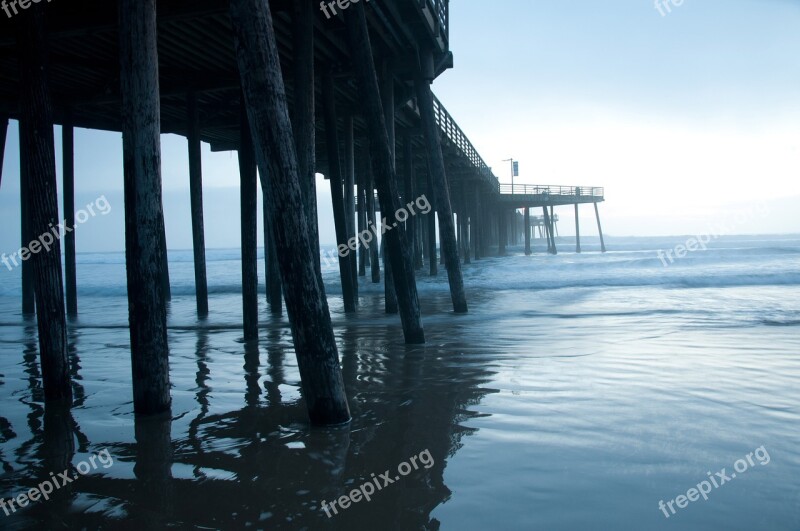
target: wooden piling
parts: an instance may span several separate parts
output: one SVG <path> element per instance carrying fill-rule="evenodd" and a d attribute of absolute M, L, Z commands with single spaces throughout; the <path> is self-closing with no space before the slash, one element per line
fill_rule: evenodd
<path fill-rule="evenodd" d="M 163 283 L 165 261 L 162 244 L 163 212 L 161 188 L 160 107 L 157 44 L 156 1 L 152 0 L 119 0 L 120 73 L 122 102 L 122 127 L 125 193 L 126 249 L 134 406 L 136 414 L 154 414 L 170 410 L 168 347 L 166 328 L 166 309 Z"/>
<path fill-rule="evenodd" d="M 63 205 L 64 219 L 67 227 L 75 227 L 75 192 L 74 169 L 74 129 L 68 116 L 62 127 L 62 155 Z M 65 281 L 66 303 L 67 315 L 73 317 L 78 316 L 76 266 L 76 238 L 74 230 L 64 234 Z"/>
<path fill-rule="evenodd" d="M 427 232 L 427 252 L 429 264 L 429 274 L 432 278 L 438 275 L 438 267 L 439 263 L 437 253 L 436 218 L 437 205 L 434 192 L 430 168 L 426 175 L 427 181 L 427 188 L 426 193 L 431 205 L 431 210 L 426 214 Z"/>
<path fill-rule="evenodd" d="M 596 215 L 597 224 L 601 245 L 601 252 L 606 253 L 606 248 L 603 235 L 600 219 L 598 206 L 597 202 L 593 202 Z"/>
<path fill-rule="evenodd" d="M 345 119 L 345 167 L 344 190 L 344 202 L 348 244 L 352 238 L 356 238 L 355 183 L 355 154 L 354 121 L 352 115 L 348 115 Z M 348 255 L 349 266 L 352 279 L 353 300 L 357 307 L 359 301 L 358 290 L 358 256 L 356 250 L 351 249 Z"/>
<path fill-rule="evenodd" d="M 579 206 L 577 203 L 574 205 L 575 215 L 575 219 L 576 241 L 576 253 L 580 254 L 581 252 L 580 234 L 579 215 Z"/>
<path fill-rule="evenodd" d="M 205 247 L 202 177 L 202 162 L 199 117 L 197 106 L 197 95 L 191 91 L 187 96 L 187 117 L 188 129 L 187 140 L 188 144 L 190 199 L 193 242 L 194 271 L 197 313 L 200 318 L 207 316 L 209 311 Z"/>
<path fill-rule="evenodd" d="M 266 180 L 266 176 L 259 172 L 262 194 L 262 208 L 264 239 L 264 248 L 265 268 L 266 274 L 265 283 L 266 293 L 271 315 L 278 317 L 282 316 L 283 300 L 282 292 L 283 291 L 277 256 L 277 252 L 271 226 L 271 221 L 268 208 L 269 202 L 267 197 L 269 186 Z M 320 281 L 320 291 L 324 294 L 324 287 Z M 318 249 L 318 244 L 311 250 Z"/>
<path fill-rule="evenodd" d="M 396 223 L 395 213 L 401 208 L 397 186 L 395 168 L 393 164 L 372 49 L 364 9 L 364 2 L 354 5 L 344 13 L 350 52 L 352 56 L 361 98 L 363 115 L 365 119 L 371 147 L 373 168 L 381 204 L 381 215 L 387 218 L 389 229 L 384 236 L 387 242 L 387 252 L 391 263 L 396 293 L 406 344 L 424 343 L 424 333 L 421 321 L 419 303 L 411 253 L 405 232 Z"/>
<path fill-rule="evenodd" d="M 358 193 L 357 207 L 358 233 L 362 234 L 367 227 L 367 215 L 365 187 L 366 179 L 366 163 L 363 156 L 361 158 L 361 164 L 359 164 L 357 180 L 357 195 Z M 359 276 L 366 276 L 366 269 L 369 258 L 369 249 L 364 243 L 359 243 Z"/>
<path fill-rule="evenodd" d="M 316 157 L 315 146 L 316 138 L 314 45 L 315 39 L 314 23 L 317 11 L 313 1 L 309 0 L 292 1 L 292 26 L 294 78 L 294 98 L 292 126 L 300 175 L 300 189 L 314 256 L 314 264 L 321 290 L 325 292 L 322 281 L 318 226 L 318 214 L 316 194 Z M 279 280 L 277 265 L 270 271 L 275 273 L 275 283 Z M 274 292 L 280 290 L 280 283 L 276 286 L 272 285 L 270 289 Z M 281 314 L 279 297 L 277 303 L 277 315 Z"/>
<path fill-rule="evenodd" d="M 449 188 L 442 149 L 439 129 L 436 123 L 434 112 L 433 97 L 430 86 L 431 79 L 425 77 L 425 73 L 420 72 L 415 82 L 417 100 L 425 137 L 434 199 L 439 220 L 441 243 L 441 252 L 445 261 L 445 266 L 447 270 L 452 303 L 456 313 L 466 313 L 468 309 L 462 274 Z"/>
<path fill-rule="evenodd" d="M 162 285 L 163 295 L 166 301 L 171 301 L 171 286 L 169 270 L 168 253 L 168 248 L 167 244 L 165 223 L 163 217 L 159 223 L 160 245 L 163 264 L 160 281 Z"/>
<path fill-rule="evenodd" d="M 413 153 L 412 138 L 410 133 L 407 130 L 403 135 L 403 145 L 404 201 L 406 204 L 416 200 L 416 196 L 414 178 L 414 169 L 413 164 L 414 158 Z M 411 216 L 404 224 L 409 243 L 413 254 L 416 254 L 416 249 L 417 231 L 415 230 L 416 216 Z"/>
<path fill-rule="evenodd" d="M 380 92 L 389 144 L 392 167 L 396 169 L 396 143 L 395 112 L 394 79 L 385 62 L 383 68 L 383 74 L 380 79 L 381 83 Z M 384 247 L 385 241 L 383 238 L 381 244 L 382 255 L 384 264 L 384 288 L 385 314 L 394 314 L 398 313 L 398 303 L 394 285 L 393 271 L 391 265 L 391 260 L 389 260 Z M 398 230 L 404 230 L 404 227 L 400 226 Z M 382 216 L 383 219 L 388 217 Z"/>
<path fill-rule="evenodd" d="M 260 0 L 230 0 L 230 12 L 237 60 L 260 171 L 267 177 L 269 210 L 282 281 L 285 288 L 285 300 L 301 377 L 303 393 L 312 423 L 328 425 L 349 422 L 350 416 L 327 301 L 317 281 L 311 237 L 306 216 L 302 212 L 303 205 L 299 173 L 281 68 L 269 4 Z"/>
<path fill-rule="evenodd" d="M 28 135 L 25 130 L 29 127 L 24 116 L 20 118 L 18 126 L 20 162 L 20 192 L 21 218 L 20 222 L 21 234 L 21 248 L 27 248 L 31 240 L 32 234 L 30 229 L 31 217 L 29 186 L 30 179 L 29 174 L 29 147 L 25 140 Z M 35 312 L 34 279 L 33 264 L 29 259 L 21 263 L 22 289 L 22 316 L 32 316 Z"/>
<path fill-rule="evenodd" d="M 525 247 L 525 254 L 529 256 L 532 254 L 531 247 L 530 217 L 530 207 L 524 207 L 524 220 L 523 224 Z"/>
<path fill-rule="evenodd" d="M 508 219 L 506 210 L 500 209 L 498 211 L 498 221 L 499 225 L 498 229 L 499 233 L 498 250 L 498 256 L 506 256 L 506 247 L 508 239 L 507 229 L 507 225 Z"/>
<path fill-rule="evenodd" d="M 473 201 L 474 199 L 473 209 L 470 226 L 470 237 L 473 247 L 473 255 L 475 260 L 482 258 L 481 247 L 481 229 L 482 217 L 480 202 L 480 195 L 477 184 L 473 191 Z"/>
<path fill-rule="evenodd" d="M 48 54 L 44 15 L 45 5 L 32 5 L 27 12 L 20 14 L 17 39 L 20 79 L 20 118 L 26 125 L 21 140 L 26 146 L 30 216 L 30 234 L 37 235 L 38 241 L 32 238 L 27 248 L 33 264 L 40 359 L 45 400 L 49 402 L 71 403 L 72 394 L 67 353 L 66 324 L 62 278 L 60 243 L 51 230 L 59 221 L 53 127 L 53 109 L 48 83 Z M 45 234 L 50 243 L 46 245 Z"/>
<path fill-rule="evenodd" d="M 550 222 L 550 218 L 547 206 L 543 206 L 543 222 L 545 231 L 545 235 L 547 240 L 547 251 L 549 254 L 553 254 L 553 250 L 552 229 Z"/>
<path fill-rule="evenodd" d="M 244 340 L 249 341 L 258 339 L 258 289 L 257 226 L 258 211 L 257 207 L 258 175 L 254 147 L 245 107 L 242 100 L 240 132 L 240 143 L 238 152 L 240 180 L 241 228 L 241 259 L 242 281 L 243 322 Z"/>
<path fill-rule="evenodd" d="M 379 247 L 377 241 L 377 235 L 379 231 L 379 227 L 376 223 L 376 211 L 375 198 L 374 179 L 371 168 L 367 169 L 367 186 L 365 190 L 367 210 L 368 229 L 372 230 L 374 238 L 369 245 L 369 260 L 371 271 L 371 277 L 372 283 L 376 284 L 380 283 L 381 274 L 380 273 Z"/>
<path fill-rule="evenodd" d="M 353 278 L 350 268 L 350 254 L 354 252 L 348 247 L 347 223 L 344 204 L 341 161 L 339 150 L 339 140 L 337 126 L 337 111 L 335 103 L 335 90 L 333 77 L 330 72 L 326 72 L 322 80 L 322 101 L 325 129 L 328 164 L 328 177 L 331 191 L 335 228 L 338 250 L 338 257 L 344 310 L 347 314 L 356 310 Z M 343 256 L 343 250 L 349 253 Z"/>

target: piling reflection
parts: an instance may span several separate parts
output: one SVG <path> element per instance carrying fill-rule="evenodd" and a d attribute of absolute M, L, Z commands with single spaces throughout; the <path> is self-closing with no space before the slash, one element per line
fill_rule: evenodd
<path fill-rule="evenodd" d="M 187 374 L 173 374 L 173 383 L 192 395 L 194 407 L 171 418 L 125 418 L 126 413 L 111 413 L 133 428 L 135 442 L 101 441 L 118 460 L 115 466 L 75 481 L 63 507 L 48 503 L 47 509 L 68 518 L 70 525 L 94 527 L 101 515 L 146 529 L 180 526 L 213 528 L 326 529 L 437 529 L 439 525 L 429 514 L 452 494 L 443 481 L 446 461 L 460 446 L 462 437 L 471 432 L 458 424 L 488 391 L 480 386 L 492 377 L 482 364 L 465 361 L 458 353 L 458 345 L 407 347 L 397 340 L 397 330 L 348 319 L 340 325 L 338 336 L 343 374 L 353 416 L 351 425 L 333 429 L 314 429 L 308 425 L 306 407 L 299 395 L 299 378 L 287 329 L 270 326 L 259 343 L 242 343 L 236 352 L 230 350 L 230 334 L 211 334 L 200 328 L 192 341 L 195 352 Z M 71 416 L 37 410 L 28 418 L 44 420 L 44 428 L 31 425 L 34 440 L 50 450 L 34 455 L 39 467 L 62 471 L 73 457 L 77 428 Z M 387 471 L 395 478 L 398 465 L 427 450 L 434 460 L 431 467 L 418 469 L 375 492 L 369 502 L 362 500 L 328 517 L 322 507 Z M 47 513 L 29 512 L 39 528 L 51 527 Z M 86 498 L 104 510 L 82 512 Z M 31 383 L 39 379 L 33 362 L 28 368 Z M 76 373 L 80 360 L 73 351 L 71 357 Z M 28 397 L 40 391 L 31 384 Z"/>

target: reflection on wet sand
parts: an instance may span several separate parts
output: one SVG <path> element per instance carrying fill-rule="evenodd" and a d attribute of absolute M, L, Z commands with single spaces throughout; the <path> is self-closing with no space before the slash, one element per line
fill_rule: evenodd
<path fill-rule="evenodd" d="M 98 404 L 81 388 L 79 335 L 71 334 L 70 357 L 77 407 L 91 407 L 133 423 L 134 442 L 124 440 L 91 441 L 79 435 L 81 453 L 108 447 L 116 459 L 115 466 L 80 478 L 63 491 L 58 503 L 42 504 L 8 520 L 29 527 L 51 527 L 56 520 L 69 527 L 92 527 L 113 518 L 119 525 L 153 529 L 171 525 L 232 528 L 437 529 L 439 524 L 429 516 L 432 510 L 451 496 L 442 478 L 447 459 L 459 448 L 461 436 L 469 432 L 458 427 L 469 406 L 478 402 L 487 391 L 479 387 L 490 375 L 478 366 L 467 367 L 447 349 L 390 345 L 387 327 L 345 322 L 338 332 L 343 372 L 354 415 L 352 425 L 329 430 L 308 427 L 293 351 L 285 328 L 274 325 L 262 331 L 261 343 L 238 343 L 237 352 L 230 351 L 232 333 L 197 329 L 191 340 L 192 359 L 187 374 L 173 374 L 173 384 L 193 397 L 191 409 L 170 418 L 136 418 L 118 405 Z M 14 481 L 1 480 L 0 492 L 10 497 L 14 489 L 52 471 L 63 470 L 74 457 L 73 441 L 80 430 L 69 411 L 42 410 L 36 363 L 34 328 L 23 355 L 30 386 L 23 400 L 30 404 L 28 429 L 34 436 L 17 451 L 30 462 L 25 471 L 18 470 Z M 434 467 L 418 470 L 375 493 L 370 502 L 361 501 L 329 519 L 321 508 L 322 502 L 334 500 L 389 469 L 394 476 L 399 464 L 427 449 L 434 456 Z M 102 363 L 109 360 L 90 360 L 98 351 L 82 353 L 83 363 Z M 239 374 L 238 382 L 215 373 L 222 363 L 227 375 Z M 237 391 L 242 404 L 238 409 L 227 406 Z M 16 437 L 6 420 L 0 437 Z M 122 368 L 109 373 L 119 379 Z M 30 451 L 38 443 L 43 451 Z"/>

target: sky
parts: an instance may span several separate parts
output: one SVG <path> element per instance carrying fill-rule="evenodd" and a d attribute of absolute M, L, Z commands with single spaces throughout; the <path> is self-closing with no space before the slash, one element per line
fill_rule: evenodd
<path fill-rule="evenodd" d="M 452 0 L 450 7 L 450 45 L 456 65 L 434 82 L 434 91 L 502 183 L 511 182 L 508 157 L 520 161 L 519 183 L 606 187 L 606 202 L 599 206 L 605 234 L 620 236 L 701 234 L 718 221 L 735 219 L 736 213 L 758 204 L 761 214 L 732 229 L 737 233 L 800 233 L 800 191 L 800 0 L 684 0 L 680 7 L 663 0 L 660 13 L 652 0 Z M 124 250 L 121 134 L 80 130 L 76 132 L 76 205 L 78 209 L 104 195 L 113 210 L 80 226 L 78 252 Z M 239 247 L 238 166 L 235 152 L 212 153 L 203 145 L 206 244 L 210 248 Z M 191 249 L 186 139 L 166 134 L 162 138 L 162 172 L 168 244 L 173 249 Z M 9 253 L 19 248 L 19 200 L 17 127 L 11 122 L 0 195 L 0 250 Z M 334 241 L 329 184 L 320 178 L 317 183 L 323 245 Z M 561 234 L 573 233 L 572 211 L 562 213 Z M 581 224 L 594 224 L 593 211 L 588 205 L 581 210 Z M 56 146 L 60 145 L 60 128 L 56 128 Z"/>

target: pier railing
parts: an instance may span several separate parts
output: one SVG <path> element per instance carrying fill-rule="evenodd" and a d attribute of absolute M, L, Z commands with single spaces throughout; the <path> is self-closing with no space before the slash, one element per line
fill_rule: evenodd
<path fill-rule="evenodd" d="M 441 43 L 446 45 L 449 41 L 449 0 L 417 0 L 420 9 L 429 15 L 429 20 L 436 38 L 441 40 Z"/>
<path fill-rule="evenodd" d="M 593 197 L 604 198 L 604 187 L 560 186 L 516 184 L 512 185 L 508 184 L 500 184 L 498 187 L 500 194 L 518 195 L 562 196 Z"/>
<path fill-rule="evenodd" d="M 438 99 L 434 95 L 434 112 L 437 124 L 448 140 L 460 150 L 463 154 L 481 174 L 486 181 L 498 188 L 501 186 L 496 176 L 492 173 L 491 168 L 487 165 L 464 133 Z"/>

